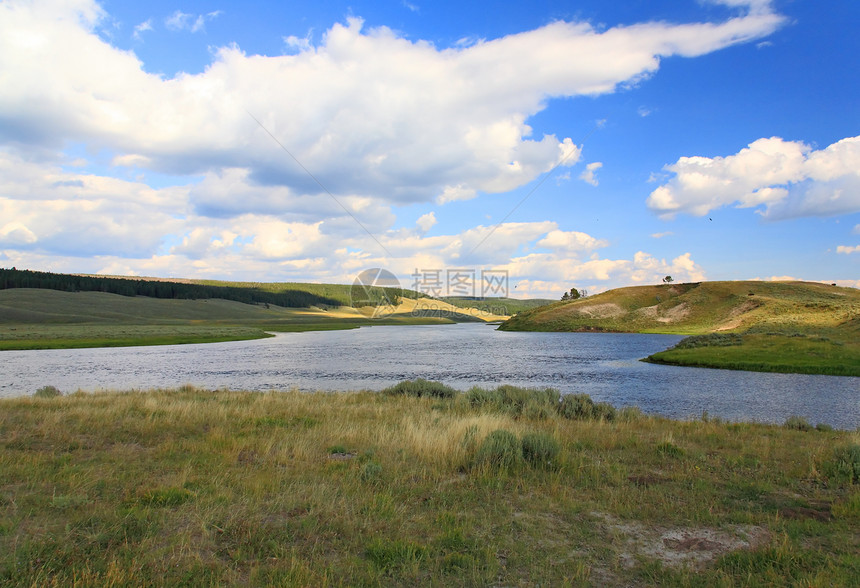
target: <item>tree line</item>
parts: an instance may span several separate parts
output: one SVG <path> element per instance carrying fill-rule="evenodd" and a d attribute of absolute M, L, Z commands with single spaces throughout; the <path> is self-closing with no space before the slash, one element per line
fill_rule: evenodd
<path fill-rule="evenodd" d="M 203 285 L 199 284 L 124 278 L 113 278 L 50 273 L 27 270 L 20 270 L 14 268 L 8 269 L 0 268 L 0 290 L 16 288 L 32 288 L 57 290 L 69 292 L 101 292 L 129 296 L 143 296 L 164 299 L 222 299 L 249 304 L 272 304 L 284 307 L 337 306 L 342 304 L 335 299 L 300 290 L 287 290 L 276 292 L 270 292 L 255 288 Z"/>

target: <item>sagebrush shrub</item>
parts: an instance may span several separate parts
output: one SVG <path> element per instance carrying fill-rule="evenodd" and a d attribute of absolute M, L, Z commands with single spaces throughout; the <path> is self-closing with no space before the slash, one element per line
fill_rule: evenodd
<path fill-rule="evenodd" d="M 522 438 L 521 444 L 523 457 L 527 463 L 535 467 L 541 467 L 546 468 L 553 467 L 557 462 L 557 458 L 560 452 L 560 445 L 556 439 L 551 435 L 542 432 L 525 434 Z"/>
<path fill-rule="evenodd" d="M 51 398 L 55 397 L 62 396 L 62 392 L 54 386 L 48 385 L 40 388 L 34 393 L 34 397 L 39 398 Z"/>
<path fill-rule="evenodd" d="M 476 464 L 480 466 L 487 466 L 500 469 L 512 469 L 521 463 L 523 456 L 521 443 L 513 433 L 499 429 L 491 432 L 482 442 L 475 457 Z"/>
<path fill-rule="evenodd" d="M 592 418 L 594 413 L 594 403 L 588 394 L 569 394 L 563 396 L 558 405 L 558 413 L 565 418 L 575 420 L 584 420 Z"/>
<path fill-rule="evenodd" d="M 457 394 L 457 390 L 438 381 L 430 381 L 420 378 L 415 380 L 405 380 L 381 391 L 385 394 L 394 396 L 401 395 L 419 397 L 452 398 Z"/>
<path fill-rule="evenodd" d="M 825 472 L 830 476 L 850 484 L 856 484 L 860 483 L 860 445 L 854 444 L 834 448 L 833 453 L 833 459 L 825 466 Z"/>
<path fill-rule="evenodd" d="M 802 431 L 810 431 L 814 428 L 807 420 L 806 418 L 799 416 L 791 416 L 786 419 L 783 426 L 786 428 Z"/>

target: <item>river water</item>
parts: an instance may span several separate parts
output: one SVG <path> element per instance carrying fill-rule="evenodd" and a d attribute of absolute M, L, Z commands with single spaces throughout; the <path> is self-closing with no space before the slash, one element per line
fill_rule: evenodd
<path fill-rule="evenodd" d="M 729 420 L 780 423 L 791 415 L 805 416 L 812 424 L 825 423 L 844 429 L 860 428 L 860 378 L 850 377 L 773 374 L 652 365 L 637 360 L 675 344 L 681 337 L 668 335 L 504 332 L 482 323 L 435 326 L 379 326 L 352 330 L 278 334 L 271 339 L 197 345 L 32 351 L 8 351 L 0 353 L 0 397 L 28 395 L 44 385 L 54 385 L 64 392 L 166 388 L 189 384 L 201 387 L 247 390 L 378 390 L 405 379 L 423 378 L 441 381 L 463 391 L 474 385 L 493 387 L 502 384 L 557 388 L 563 393 L 588 393 L 597 401 L 607 401 L 618 407 L 634 405 L 649 413 L 684 419 L 701 417 L 703 412 Z"/>

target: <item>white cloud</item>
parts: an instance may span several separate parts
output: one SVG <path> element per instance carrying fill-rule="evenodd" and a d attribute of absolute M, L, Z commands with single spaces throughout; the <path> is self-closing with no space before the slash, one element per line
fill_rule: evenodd
<path fill-rule="evenodd" d="M 595 238 L 583 232 L 569 231 L 563 231 L 556 229 L 547 233 L 545 237 L 536 243 L 539 246 L 561 252 L 571 253 L 572 252 L 588 252 L 600 248 L 608 246 L 608 241 Z"/>
<path fill-rule="evenodd" d="M 137 40 L 142 40 L 142 32 L 153 31 L 152 19 L 149 19 L 135 26 L 133 32 L 133 38 Z"/>
<path fill-rule="evenodd" d="M 841 246 L 841 245 L 837 247 L 837 253 L 846 254 L 856 253 L 860 252 L 860 245 L 854 246 Z"/>
<path fill-rule="evenodd" d="M 193 15 L 176 10 L 173 14 L 165 19 L 165 25 L 169 30 L 178 31 L 185 29 L 190 28 L 193 16 Z"/>
<path fill-rule="evenodd" d="M 91 255 L 144 256 L 156 253 L 166 235 L 180 228 L 182 222 L 176 219 L 185 213 L 184 199 L 187 189 L 179 187 L 156 190 L 145 184 L 90 174 L 66 172 L 54 165 L 34 162 L 0 151 L 0 219 L 16 219 L 0 227 L 0 248 L 16 248 L 42 251 L 62 255 Z M 141 227 L 158 227 L 155 231 Z"/>
<path fill-rule="evenodd" d="M 660 239 L 675 234 L 671 231 L 668 231 L 664 232 L 660 232 L 651 234 L 651 237 L 656 239 Z"/>
<path fill-rule="evenodd" d="M 169 30 L 176 31 L 187 30 L 194 33 L 205 30 L 205 23 L 216 18 L 222 13 L 218 10 L 204 14 L 195 15 L 176 10 L 173 14 L 165 19 L 165 25 Z"/>
<path fill-rule="evenodd" d="M 200 74 L 167 78 L 146 73 L 134 53 L 112 47 L 94 32 L 103 11 L 93 2 L 50 3 L 46 0 L 27 3 L 11 0 L 0 5 L 0 68 L 6 79 L 0 90 L 0 140 L 47 146 L 75 142 L 146 158 L 152 170 L 175 174 L 201 174 L 226 164 L 247 169 L 256 183 L 284 186 L 297 193 L 308 193 L 308 178 L 247 115 L 246 108 L 334 193 L 368 195 L 392 203 L 449 201 L 480 193 L 505 192 L 527 183 L 557 165 L 574 165 L 580 152 L 570 139 L 549 135 L 534 137 L 526 119 L 544 109 L 551 97 L 603 94 L 655 72 L 662 57 L 699 55 L 772 33 L 784 20 L 774 12 L 752 12 L 717 23 L 670 24 L 650 23 L 598 31 L 586 23 L 555 22 L 534 30 L 459 48 L 439 49 L 424 41 L 411 41 L 384 27 L 365 31 L 359 18 L 331 27 L 318 46 L 308 46 L 295 55 L 249 56 L 236 46 L 218 49 L 214 62 Z M 164 22 L 170 29 L 195 31 L 219 12 L 198 15 L 176 11 Z"/>
<path fill-rule="evenodd" d="M 860 234 L 860 224 L 859 224 L 854 227 L 853 232 L 855 234 Z"/>
<path fill-rule="evenodd" d="M 473 39 L 447 50 L 408 39 L 386 28 L 365 30 L 359 18 L 331 27 L 316 46 L 307 39 L 285 38 L 295 55 L 247 55 L 237 46 L 221 47 L 202 74 L 150 75 L 134 53 L 113 47 L 96 33 L 105 12 L 93 1 L 5 0 L 0 9 L 0 150 L 0 257 L 14 265 L 60 271 L 243 279 L 308 280 L 348 283 L 366 267 L 388 267 L 404 279 L 417 268 L 486 267 L 506 269 L 524 285 L 520 296 L 573 281 L 591 290 L 654 281 L 669 273 L 678 281 L 698 279 L 703 273 L 687 253 L 668 262 L 640 252 L 631 259 L 604 259 L 597 253 L 608 241 L 546 221 L 481 225 L 440 235 L 435 212 L 424 214 L 409 228 L 394 230 L 396 205 L 460 201 L 521 187 L 558 166 L 572 167 L 581 159 L 581 147 L 567 137 L 535 134 L 527 122 L 554 98 L 610 93 L 654 75 L 664 57 L 699 55 L 768 35 L 784 21 L 763 3 L 730 5 L 741 12 L 723 22 L 688 24 L 650 23 L 599 30 L 585 23 L 555 22 L 538 29 L 491 40 Z M 56 153 L 71 143 L 108 156 L 113 167 L 101 176 L 87 171 L 87 161 L 66 161 Z M 163 22 L 168 29 L 198 32 L 220 13 L 190 14 L 177 11 Z M 268 136 L 269 131 L 332 193 L 328 194 Z M 154 172 L 174 179 L 175 187 L 153 188 L 144 182 Z M 586 166 L 586 180 L 595 182 L 599 161 Z M 154 26 L 148 20 L 134 29 L 138 36 Z M 382 244 L 376 246 L 355 218 Z"/>
<path fill-rule="evenodd" d="M 587 183 L 593 186 L 598 186 L 598 181 L 595 175 L 596 171 L 602 167 L 602 162 L 594 162 L 586 165 L 586 169 L 581 173 L 580 178 Z"/>
<path fill-rule="evenodd" d="M 758 139 L 736 154 L 724 157 L 682 157 L 675 163 L 663 168 L 676 176 L 652 192 L 647 201 L 649 207 L 668 219 L 681 212 L 701 216 L 712 210 L 733 204 L 740 208 L 764 206 L 763 216 L 774 219 L 807 216 L 826 216 L 860 212 L 860 137 L 849 137 L 820 150 L 815 150 L 801 142 L 786 141 L 778 137 Z"/>
<path fill-rule="evenodd" d="M 421 232 L 425 233 L 430 230 L 433 226 L 437 224 L 437 220 L 434 212 L 430 212 L 423 215 L 417 220 L 416 225 Z"/>

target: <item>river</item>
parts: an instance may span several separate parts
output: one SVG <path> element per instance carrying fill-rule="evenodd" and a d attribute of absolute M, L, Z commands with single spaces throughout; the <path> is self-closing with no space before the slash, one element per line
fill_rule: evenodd
<path fill-rule="evenodd" d="M 734 421 L 782 422 L 791 415 L 804 416 L 813 424 L 824 423 L 843 429 L 860 428 L 860 378 L 760 373 L 643 364 L 639 359 L 673 345 L 680 337 L 671 335 L 503 332 L 481 323 L 437 326 L 376 326 L 352 330 L 278 334 L 271 339 L 195 345 L 32 351 L 7 351 L 0 353 L 0 397 L 28 395 L 44 385 L 54 385 L 64 392 L 164 388 L 188 384 L 211 389 L 222 388 L 245 390 L 378 390 L 405 379 L 423 378 L 441 381 L 464 391 L 474 385 L 493 387 L 502 384 L 558 388 L 563 393 L 587 393 L 597 401 L 607 401 L 618 407 L 635 404 L 645 412 L 683 419 L 698 418 L 704 413 Z"/>

